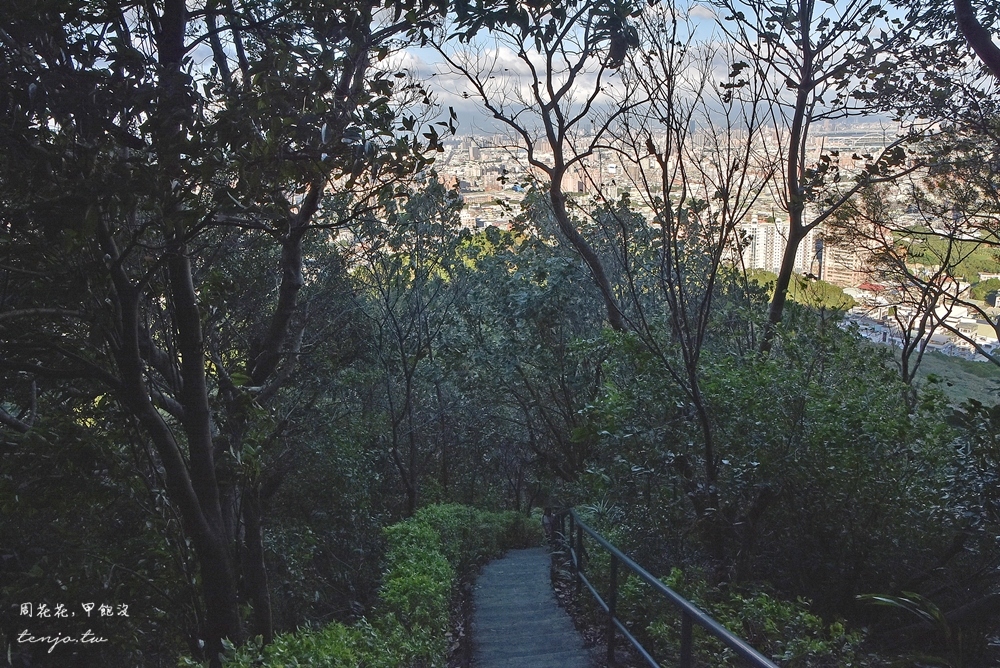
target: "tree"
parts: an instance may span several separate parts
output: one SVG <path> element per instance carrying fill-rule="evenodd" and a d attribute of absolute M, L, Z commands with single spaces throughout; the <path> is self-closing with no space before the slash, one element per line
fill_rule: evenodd
<path fill-rule="evenodd" d="M 603 346 L 598 334 L 602 300 L 584 288 L 589 273 L 548 235 L 527 232 L 524 237 L 506 237 L 495 254 L 481 262 L 481 274 L 491 278 L 469 296 L 481 310 L 482 325 L 477 325 L 486 390 L 493 395 L 493 418 L 509 423 L 508 443 L 494 445 L 495 459 L 515 470 L 530 463 L 536 479 L 560 485 L 577 481 L 585 471 L 595 443 L 581 411 L 594 400 L 600 390 L 602 379 Z M 545 209 L 544 194 L 538 193 L 539 208 Z"/>
<path fill-rule="evenodd" d="M 1000 48 L 993 41 L 991 33 L 979 20 L 976 15 L 976 9 L 971 0 L 954 0 L 955 23 L 968 44 L 983 63 L 996 78 L 1000 79 Z"/>
<path fill-rule="evenodd" d="M 807 234 L 825 222 L 865 185 L 890 181 L 917 168 L 909 160 L 904 146 L 913 138 L 907 135 L 886 139 L 881 151 L 854 157 L 865 166 L 848 180 L 846 170 L 841 171 L 839 153 L 820 147 L 818 153 L 812 150 L 811 137 L 818 123 L 866 113 L 873 108 L 863 97 L 849 93 L 853 81 L 867 68 L 882 71 L 890 70 L 909 40 L 909 31 L 917 22 L 917 17 L 889 18 L 888 3 L 874 0 L 853 0 L 843 3 L 825 3 L 822 8 L 813 0 L 791 0 L 781 3 L 720 0 L 714 4 L 729 14 L 719 25 L 739 53 L 740 60 L 733 63 L 734 95 L 750 80 L 742 74 L 747 69 L 768 88 L 761 102 L 767 105 L 774 132 L 773 143 L 781 164 L 775 198 L 789 218 L 786 244 L 769 309 L 768 326 L 761 341 L 762 350 L 769 351 L 777 323 L 781 322 L 797 253 Z"/>
<path fill-rule="evenodd" d="M 631 333 L 687 399 L 686 409 L 699 431 L 698 448 L 682 456 L 692 460 L 679 467 L 717 565 L 725 562 L 718 467 L 721 459 L 716 436 L 718 423 L 704 393 L 705 371 L 702 359 L 712 327 L 721 324 L 716 302 L 733 300 L 731 314 L 749 302 L 747 281 L 731 265 L 739 250 L 738 227 L 751 213 L 775 169 L 760 149 L 765 118 L 758 107 L 732 95 L 732 87 L 715 79 L 712 62 L 725 54 L 721 46 L 697 42 L 675 7 L 668 5 L 648 9 L 635 19 L 639 47 L 628 54 L 621 74 L 626 86 L 640 90 L 635 103 L 610 127 L 608 146 L 623 169 L 619 189 L 630 186 L 628 196 L 617 199 L 611 188 L 598 189 L 595 199 L 600 203 L 591 214 L 624 296 Z M 715 337 L 716 344 L 740 346 L 742 337 L 755 338 L 753 317 L 727 322 L 726 336 Z"/>
<path fill-rule="evenodd" d="M 458 228 L 459 201 L 455 192 L 447 192 L 439 181 L 432 180 L 420 191 L 411 191 L 399 211 L 389 210 L 385 224 L 376 217 L 354 228 L 353 237 L 360 250 L 354 275 L 362 289 L 362 304 L 371 323 L 373 338 L 372 354 L 378 359 L 388 422 L 388 453 L 405 492 L 405 514 L 409 516 L 416 512 L 421 483 L 427 465 L 429 441 L 444 443 L 445 434 L 429 435 L 428 425 L 439 425 L 447 410 L 443 403 L 442 376 L 437 358 L 441 339 L 454 318 L 454 307 L 465 287 L 456 250 L 466 237 Z M 430 395 L 436 398 L 438 419 L 430 418 L 427 404 Z M 441 461 L 446 470 L 449 462 Z"/>
<path fill-rule="evenodd" d="M 885 222 L 897 241 L 881 247 L 882 261 L 909 290 L 925 296 L 917 310 L 994 363 L 1000 362 L 978 336 L 945 317 L 960 309 L 998 329 L 987 310 L 958 285 L 963 281 L 978 281 L 977 273 L 996 269 L 995 254 L 1000 241 L 997 213 L 1000 209 L 1000 195 L 996 187 L 1000 134 L 997 129 L 996 84 L 1000 77 L 1000 49 L 993 43 L 990 31 L 997 19 L 994 6 L 975 7 L 970 0 L 923 3 L 927 9 L 907 8 L 919 21 L 923 36 L 913 68 L 902 71 L 905 84 L 896 88 L 879 81 L 871 89 L 883 108 L 893 110 L 897 115 L 916 114 L 945 119 L 941 134 L 921 147 L 930 157 L 911 189 L 912 206 L 919 220 L 912 224 Z M 986 68 L 985 72 L 969 59 L 969 48 Z"/>
<path fill-rule="evenodd" d="M 539 172 L 549 208 L 532 210 L 535 223 L 543 228 L 551 216 L 560 235 L 582 256 L 601 293 L 612 329 L 635 336 L 684 390 L 700 428 L 702 452 L 694 454 L 700 465 L 687 467 L 690 496 L 707 523 L 713 525 L 718 504 L 717 463 L 711 415 L 701 392 L 701 356 L 722 271 L 735 243 L 735 230 L 769 179 L 770 167 L 759 160 L 761 118 L 755 105 L 744 103 L 713 83 L 712 62 L 717 52 L 684 35 L 684 19 L 672 3 L 649 8 L 588 6 L 548 7 L 489 13 L 458 22 L 455 35 L 480 47 L 478 51 L 453 54 L 440 47 L 453 68 L 463 75 L 486 110 L 511 130 L 529 165 Z M 505 48 L 516 58 L 522 71 L 506 74 L 494 54 Z M 567 197 L 566 184 L 582 182 L 593 199 Z M 485 26 L 496 45 L 492 50 L 476 32 Z M 618 195 L 628 189 L 639 192 L 635 201 Z M 633 210 L 636 205 L 649 209 L 651 221 Z M 520 87 L 514 79 L 520 73 L 528 84 Z"/>
<path fill-rule="evenodd" d="M 901 348 L 900 367 L 902 379 L 909 386 L 917 379 L 916 373 L 932 336 L 937 332 L 947 331 L 990 358 L 992 354 L 976 332 L 970 331 L 966 313 L 992 323 L 983 304 L 976 301 L 966 281 L 970 272 L 978 282 L 978 272 L 997 268 L 993 255 L 997 242 L 990 206 L 972 183 L 963 179 L 955 153 L 949 150 L 949 157 L 920 174 L 895 184 L 865 189 L 857 200 L 844 208 L 843 215 L 829 228 L 828 240 L 849 244 L 870 256 L 872 279 L 885 288 L 881 296 L 893 326 L 892 334 Z M 916 394 L 910 391 L 911 406 L 915 406 Z M 983 155 L 971 161 L 982 164 Z"/>
<path fill-rule="evenodd" d="M 526 152 L 527 163 L 544 181 L 553 219 L 563 238 L 583 258 L 603 299 L 609 323 L 614 330 L 624 331 L 628 326 L 605 263 L 574 220 L 564 184 L 576 181 L 588 158 L 595 156 L 613 124 L 638 102 L 637 89 L 615 76 L 629 49 L 637 45 L 637 32 L 629 21 L 641 10 L 633 2 L 537 2 L 525 5 L 485 5 L 458 14 L 453 25 L 446 26 L 444 39 L 435 44 L 445 61 L 471 85 L 473 95 L 496 121 L 511 131 L 516 147 Z M 513 71 L 500 60 L 500 54 L 513 56 L 516 65 Z M 449 42 L 454 38 L 471 48 L 457 52 Z"/>
<path fill-rule="evenodd" d="M 164 477 L 164 488 L 197 555 L 204 615 L 196 635 L 215 664 L 224 638 L 239 643 L 245 636 L 240 604 L 253 606 L 252 632 L 270 638 L 271 624 L 259 505 L 262 480 L 241 480 L 235 467 L 253 432 L 271 423 L 271 442 L 286 426 L 267 408 L 290 379 L 309 319 L 298 297 L 309 280 L 303 244 L 313 230 L 341 225 L 378 198 L 392 197 L 393 180 L 422 165 L 413 117 L 401 119 L 409 131 L 398 136 L 391 74 L 378 66 L 390 40 L 402 37 L 435 9 L 422 3 L 393 3 L 389 12 L 370 2 L 313 5 L 296 1 L 189 4 L 183 0 L 159 3 L 7 2 L 1 10 L 0 71 L 4 83 L 0 205 L 5 247 L 2 269 L 6 286 L 0 311 L 3 384 L 3 426 L 12 432 L 30 433 L 41 395 L 66 396 L 71 404 L 105 395 L 114 399 L 141 433 Z M 222 304 L 212 298 L 221 269 L 230 263 L 257 262 L 270 280 L 262 293 Z M 222 336 L 228 306 L 257 315 L 236 341 Z"/>

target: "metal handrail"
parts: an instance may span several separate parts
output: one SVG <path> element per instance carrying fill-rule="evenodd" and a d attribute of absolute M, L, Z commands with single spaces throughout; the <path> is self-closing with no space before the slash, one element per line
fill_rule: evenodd
<path fill-rule="evenodd" d="M 619 562 L 625 566 L 681 611 L 681 645 L 680 668 L 693 668 L 693 651 L 692 628 L 696 624 L 721 641 L 755 668 L 778 668 L 775 664 L 676 592 L 665 585 L 581 520 L 575 510 L 570 509 L 559 514 L 559 527 L 569 550 L 571 566 L 576 580 L 578 594 L 585 585 L 595 598 L 598 604 L 608 615 L 607 651 L 609 664 L 614 665 L 615 630 L 620 631 L 652 668 L 661 668 L 659 664 L 630 632 L 616 614 L 618 567 Z M 586 553 L 583 543 L 584 532 L 591 537 L 611 555 L 610 578 L 610 591 L 606 602 L 584 574 L 584 560 Z M 569 530 L 566 532 L 565 521 L 569 518 Z"/>

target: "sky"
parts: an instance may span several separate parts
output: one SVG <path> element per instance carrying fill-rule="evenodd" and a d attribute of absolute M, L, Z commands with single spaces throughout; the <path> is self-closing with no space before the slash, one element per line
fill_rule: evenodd
<path fill-rule="evenodd" d="M 405 71 L 415 80 L 423 83 L 430 89 L 445 118 L 449 108 L 454 109 L 458 118 L 458 135 L 490 135 L 502 130 L 504 126 L 485 113 L 464 76 L 452 70 L 435 49 L 412 47 L 394 54 L 384 63 L 387 67 Z M 471 45 L 486 51 L 493 62 L 498 75 L 503 72 L 519 77 L 526 83 L 530 77 L 526 66 L 509 47 L 498 45 L 486 35 Z M 702 2 L 694 2 L 687 8 L 688 24 L 701 39 L 710 39 L 714 33 L 715 15 L 712 9 Z M 454 47 L 449 46 L 451 52 L 457 51 Z"/>

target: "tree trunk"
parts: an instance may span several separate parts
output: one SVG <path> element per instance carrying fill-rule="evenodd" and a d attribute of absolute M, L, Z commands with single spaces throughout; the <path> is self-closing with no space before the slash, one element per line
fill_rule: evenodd
<path fill-rule="evenodd" d="M 804 155 L 804 143 L 807 137 L 810 123 L 810 96 L 815 86 L 814 57 L 811 44 L 812 5 L 801 0 L 798 4 L 798 18 L 801 58 L 796 84 L 797 92 L 789 133 L 787 151 L 785 155 L 785 196 L 787 200 L 789 223 L 788 239 L 769 309 L 768 321 L 760 346 L 760 352 L 765 355 L 770 354 L 777 325 L 781 322 L 798 249 L 808 230 L 804 222 L 805 196 L 802 185 L 802 175 Z"/>
<path fill-rule="evenodd" d="M 795 259 L 800 244 L 805 235 L 801 232 L 801 222 L 793 224 L 790 219 L 788 241 L 782 259 L 781 266 L 775 284 L 774 293 L 769 307 L 768 320 L 760 345 L 760 351 L 765 355 L 769 354 L 772 347 L 777 326 L 782 320 L 788 292 L 794 270 Z M 801 221 L 801 211 L 797 217 Z"/>
<path fill-rule="evenodd" d="M 991 34 L 977 19 L 971 0 L 954 0 L 954 4 L 956 20 L 959 29 L 969 45 L 979 58 L 996 78 L 1000 79 L 1000 48 L 993 42 Z"/>
<path fill-rule="evenodd" d="M 172 434 L 153 409 L 142 372 L 142 361 L 138 346 L 130 343 L 122 360 L 133 385 L 128 400 L 133 402 L 155 441 L 159 441 L 160 455 L 170 460 L 173 482 L 168 488 L 171 499 L 182 507 L 187 531 L 192 537 L 201 570 L 201 585 L 206 607 L 205 650 L 211 666 L 221 666 L 222 639 L 239 644 L 243 639 L 232 550 L 223 517 L 215 459 L 205 365 L 206 359 L 200 312 L 186 240 L 187 232 L 183 200 L 186 194 L 175 185 L 185 182 L 180 164 L 185 120 L 192 114 L 187 94 L 188 78 L 182 73 L 188 17 L 185 0 L 164 0 L 156 41 L 161 72 L 157 87 L 159 106 L 152 126 L 155 149 L 162 166 L 164 182 L 171 185 L 162 194 L 162 224 L 166 244 L 169 297 L 175 309 L 176 341 L 183 384 L 179 398 L 183 411 L 182 428 L 187 441 L 188 459 L 187 465 Z M 139 327 L 137 299 L 128 301 L 135 306 L 135 320 L 128 325 L 137 333 Z"/>
<path fill-rule="evenodd" d="M 570 219 L 566 205 L 566 198 L 561 186 L 564 170 L 556 168 L 552 173 L 549 193 L 555 219 L 560 230 L 565 237 L 585 261 L 602 296 L 610 324 L 613 329 L 620 332 L 626 331 L 627 327 L 623 312 L 618 304 L 603 264 L 596 252 L 577 230 Z"/>
<path fill-rule="evenodd" d="M 267 573 L 264 555 L 262 529 L 262 514 L 259 488 L 257 482 L 252 482 L 242 497 L 245 535 L 244 542 L 246 551 L 244 568 L 248 595 L 253 605 L 253 635 L 261 636 L 265 645 L 273 641 L 273 625 Z"/>

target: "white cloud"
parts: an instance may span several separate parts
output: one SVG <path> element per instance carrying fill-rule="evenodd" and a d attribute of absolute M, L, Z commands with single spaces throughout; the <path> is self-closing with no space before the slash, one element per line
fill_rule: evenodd
<path fill-rule="evenodd" d="M 703 4 L 693 4 L 688 12 L 688 17 L 692 19 L 699 19 L 712 20 L 716 19 L 716 15 L 713 9 Z"/>

